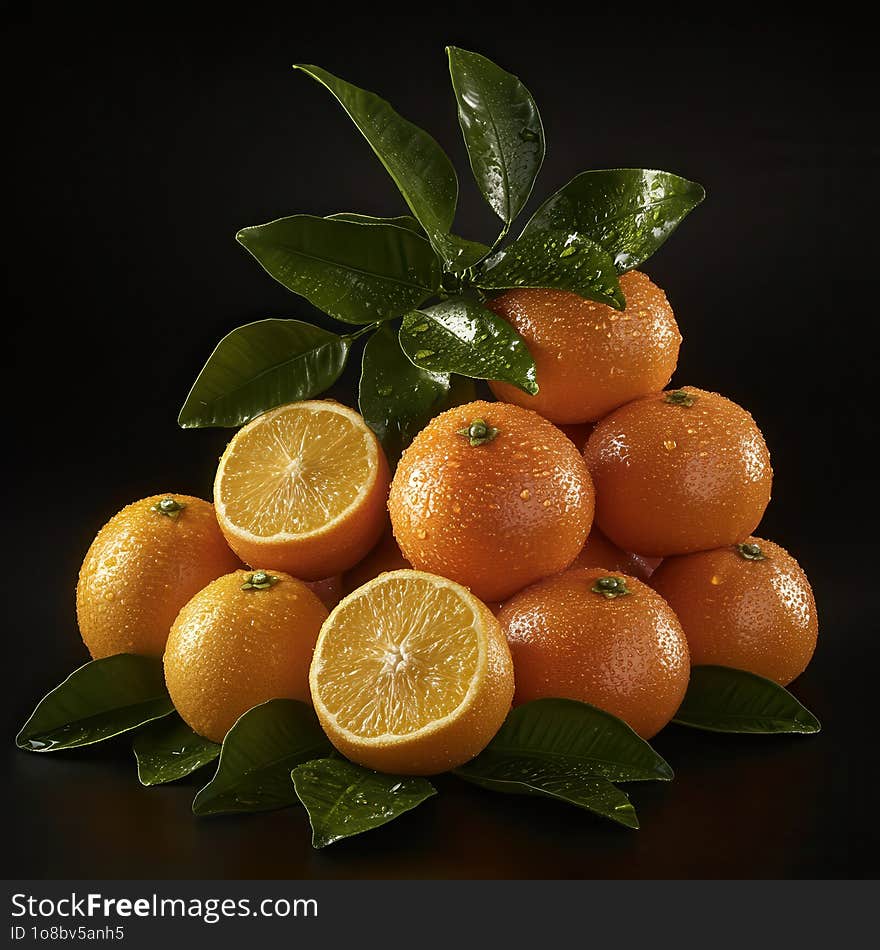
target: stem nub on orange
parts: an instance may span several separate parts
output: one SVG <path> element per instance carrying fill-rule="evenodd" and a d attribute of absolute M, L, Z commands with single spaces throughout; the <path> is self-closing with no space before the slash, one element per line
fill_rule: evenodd
<path fill-rule="evenodd" d="M 672 609 L 657 593 L 637 579 L 596 568 L 574 568 L 523 590 L 505 604 L 498 617 L 509 643 L 514 663 L 516 687 L 515 704 L 546 697 L 563 697 L 590 703 L 626 721 L 642 738 L 650 738 L 673 718 L 687 690 L 690 668 L 686 638 Z"/>
<path fill-rule="evenodd" d="M 502 600 L 531 582 L 567 568 L 579 552 L 592 525 L 594 498 L 592 482 L 581 455 L 567 437 L 538 414 L 506 403 L 473 402 L 449 410 L 434 418 L 416 437 L 399 462 L 388 501 L 394 535 L 406 559 L 416 568 L 453 579 L 469 588 L 486 602 Z"/>
<path fill-rule="evenodd" d="M 623 406 L 598 423 L 584 451 L 597 491 L 596 523 L 610 540 L 625 550 L 658 557 L 710 549 L 741 541 L 756 529 L 770 499 L 772 475 L 769 452 L 759 429 L 748 411 L 718 394 L 689 387 L 645 397 Z"/>
<path fill-rule="evenodd" d="M 218 525 L 213 506 L 200 498 L 179 494 L 160 494 L 136 501 L 118 512 L 99 532 L 88 551 L 80 571 L 76 593 L 77 616 L 81 635 L 93 659 L 124 653 L 161 657 L 173 621 L 181 607 L 198 591 L 214 579 L 240 566 L 240 562 L 227 545 Z"/>
<path fill-rule="evenodd" d="M 164 658 L 166 684 L 178 713 L 196 733 L 219 743 L 242 713 L 270 699 L 287 698 L 309 703 L 308 671 L 319 630 L 328 613 L 322 602 L 302 582 L 280 572 L 267 570 L 250 571 L 240 570 L 214 580 L 183 607 L 171 629 Z"/>
<path fill-rule="evenodd" d="M 604 304 L 590 301 L 568 291 L 526 288 L 509 290 L 488 304 L 494 312 L 509 321 L 524 338 L 535 361 L 539 391 L 534 397 L 509 384 L 491 381 L 490 385 L 497 398 L 532 409 L 555 423 L 580 423 L 599 419 L 617 407 L 637 397 L 662 389 L 669 381 L 676 367 L 681 337 L 671 308 L 663 291 L 644 274 L 633 270 L 620 277 L 620 285 L 627 304 L 622 313 Z"/>
<path fill-rule="evenodd" d="M 794 558 L 777 544 L 750 536 L 738 545 L 666 559 L 651 579 L 651 584 L 676 611 L 687 637 L 693 664 L 719 665 L 746 670 L 771 679 L 784 686 L 800 675 L 809 663 L 817 643 L 818 623 L 815 600 L 807 577 Z"/>
<path fill-rule="evenodd" d="M 386 457 L 375 436 L 358 413 L 332 400 L 309 400 L 282 406 L 257 417 L 236 434 L 221 457 L 215 480 L 214 495 L 218 521 L 230 545 L 246 563 L 281 570 L 308 581 L 321 580 L 340 573 L 357 563 L 378 540 L 385 522 L 385 506 L 390 477 Z"/>

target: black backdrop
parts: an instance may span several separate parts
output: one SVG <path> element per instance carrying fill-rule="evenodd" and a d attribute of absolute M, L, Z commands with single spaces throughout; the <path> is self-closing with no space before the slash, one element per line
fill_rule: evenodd
<path fill-rule="evenodd" d="M 675 22 L 667 15 L 613 14 L 473 17 L 465 5 L 447 4 L 432 16 L 316 14 L 311 22 L 276 10 L 226 25 L 186 22 L 180 11 L 136 24 L 85 22 L 81 6 L 7 7 L 3 59 L 6 134 L 4 364 L 5 526 L 4 792 L 10 794 L 5 876 L 336 876 L 758 877 L 867 875 L 878 843 L 870 822 L 875 732 L 868 720 L 880 652 L 871 598 L 877 561 L 871 451 L 874 433 L 876 123 L 869 107 L 876 76 L 859 36 L 839 40 L 822 22 L 715 19 Z M 312 855 L 304 817 L 296 812 L 198 822 L 187 813 L 197 780 L 168 789 L 140 790 L 127 745 L 52 758 L 15 752 L 11 738 L 38 697 L 86 658 L 76 632 L 72 595 L 79 563 L 97 527 L 129 500 L 163 490 L 209 495 L 213 469 L 228 432 L 177 430 L 176 413 L 196 372 L 219 337 L 240 323 L 268 316 L 313 317 L 310 307 L 267 278 L 233 239 L 236 229 L 296 211 L 398 214 L 405 208 L 389 178 L 328 93 L 288 65 L 312 61 L 388 97 L 403 114 L 431 130 L 454 157 L 462 183 L 458 232 L 485 239 L 495 223 L 470 180 L 447 77 L 443 46 L 449 42 L 481 51 L 524 78 L 541 108 L 550 147 L 536 195 L 544 196 L 584 168 L 643 166 L 672 170 L 705 184 L 709 198 L 645 268 L 668 293 L 685 338 L 675 382 L 719 390 L 749 408 L 765 432 L 776 470 L 774 498 L 760 532 L 795 552 L 814 581 L 820 609 L 820 649 L 797 690 L 826 724 L 819 738 L 719 738 L 670 728 L 656 743 L 679 773 L 672 786 L 632 789 L 644 829 L 635 835 L 549 803 L 502 798 L 441 779 L 442 796 L 379 833 Z"/>

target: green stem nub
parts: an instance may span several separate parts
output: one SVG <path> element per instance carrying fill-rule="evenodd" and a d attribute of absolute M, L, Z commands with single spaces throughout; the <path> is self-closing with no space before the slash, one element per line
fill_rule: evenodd
<path fill-rule="evenodd" d="M 626 578 L 618 576 L 605 576 L 597 579 L 591 589 L 591 591 L 608 599 L 614 599 L 618 597 L 627 595 L 631 593 L 626 584 Z"/>
<path fill-rule="evenodd" d="M 740 556 L 747 560 L 759 561 L 767 558 L 759 544 L 751 542 L 740 543 L 735 546 Z"/>
<path fill-rule="evenodd" d="M 268 589 L 275 585 L 279 580 L 278 576 L 271 575 L 264 571 L 257 571 L 248 576 L 245 583 L 241 587 L 242 590 L 263 590 Z"/>
<path fill-rule="evenodd" d="M 692 407 L 698 397 L 690 393 L 685 390 L 681 389 L 682 390 L 672 391 L 665 394 L 664 401 L 670 404 L 685 407 Z"/>
<path fill-rule="evenodd" d="M 500 430 L 487 424 L 485 420 L 481 419 L 474 419 L 468 427 L 458 430 L 456 434 L 469 439 L 469 443 L 473 447 L 479 446 L 490 442 L 496 438 Z"/>
<path fill-rule="evenodd" d="M 167 497 L 162 499 L 151 507 L 152 510 L 172 519 L 176 520 L 187 504 L 176 501 L 173 497 Z"/>

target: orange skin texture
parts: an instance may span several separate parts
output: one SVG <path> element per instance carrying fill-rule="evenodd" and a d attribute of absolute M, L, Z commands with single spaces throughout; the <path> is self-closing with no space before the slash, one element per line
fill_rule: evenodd
<path fill-rule="evenodd" d="M 581 423 L 597 420 L 622 404 L 665 387 L 676 368 L 681 337 L 674 315 L 663 291 L 641 272 L 631 271 L 619 277 L 627 308 L 622 312 L 567 291 L 544 289 L 515 289 L 506 292 L 486 305 L 513 325 L 526 342 L 536 364 L 536 379 L 541 391 L 532 396 L 507 383 L 490 382 L 491 391 L 500 399 L 532 409 L 555 423 Z"/>
<path fill-rule="evenodd" d="M 328 610 L 332 610 L 341 599 L 343 595 L 342 588 L 342 579 L 341 575 L 336 575 L 322 580 L 305 582 L 307 587 L 318 597 Z"/>
<path fill-rule="evenodd" d="M 261 564 L 265 568 L 282 571 L 307 581 L 319 581 L 348 570 L 367 554 L 379 538 L 386 520 L 386 502 L 390 479 L 390 472 L 385 454 L 380 445 L 378 449 L 378 466 L 374 480 L 360 507 L 347 518 L 334 526 L 309 537 L 286 541 L 262 541 L 258 543 L 238 537 L 230 532 L 226 537 L 229 545 L 247 565 Z"/>
<path fill-rule="evenodd" d="M 675 610 L 685 631 L 694 665 L 719 665 L 750 671 L 786 686 L 804 671 L 813 654 L 819 633 L 815 599 L 807 577 L 794 558 L 779 545 L 751 536 L 747 541 L 759 545 L 766 560 L 750 560 L 743 558 L 734 546 L 666 559 L 651 580 L 651 584 Z"/>
<path fill-rule="evenodd" d="M 643 739 L 652 737 L 672 719 L 686 693 L 690 667 L 686 637 L 671 607 L 653 589 L 632 577 L 624 577 L 630 593 L 610 600 L 590 590 L 597 579 L 609 576 L 609 572 L 599 568 L 575 568 L 525 589 L 506 603 L 498 618 L 508 640 L 513 658 L 516 688 L 514 705 L 545 697 L 562 697 L 590 703 L 626 721 Z"/>
<path fill-rule="evenodd" d="M 345 596 L 382 573 L 402 569 L 408 569 L 412 566 L 403 555 L 393 535 L 390 524 L 386 522 L 386 528 L 377 545 L 369 552 L 365 558 L 343 575 L 342 582 Z"/>
<path fill-rule="evenodd" d="M 696 399 L 690 407 L 669 403 L 662 392 L 635 401 L 619 409 L 598 423 L 583 452 L 595 484 L 598 499 L 596 521 L 603 533 L 620 548 L 654 558 L 716 548 L 742 541 L 756 529 L 770 500 L 772 481 L 771 458 L 761 433 L 749 412 L 722 396 L 687 386 L 684 391 Z"/>
<path fill-rule="evenodd" d="M 571 567 L 599 567 L 616 574 L 627 574 L 646 582 L 660 561 L 653 558 L 646 558 L 640 555 L 625 552 L 607 539 L 595 525 L 591 531 L 586 543 Z"/>
<path fill-rule="evenodd" d="M 394 535 L 405 557 L 415 568 L 455 580 L 465 586 L 486 603 L 500 601 L 534 581 L 566 569 L 577 556 L 589 532 L 593 520 L 594 494 L 591 478 L 576 448 L 557 428 L 533 412 L 509 404 L 478 401 L 448 410 L 432 420 L 416 437 L 400 461 L 390 490 L 389 507 Z M 468 438 L 457 433 L 479 418 L 500 431 L 492 441 L 472 447 Z"/>
<path fill-rule="evenodd" d="M 76 593 L 77 616 L 82 639 L 94 659 L 125 653 L 162 657 L 170 628 L 181 607 L 209 582 L 241 566 L 220 531 L 212 504 L 199 498 L 180 494 L 160 494 L 134 502 L 117 513 L 102 528 L 90 546 L 80 570 Z M 185 506 L 176 519 L 150 509 L 169 496 Z"/>
<path fill-rule="evenodd" d="M 184 605 L 171 629 L 164 658 L 165 682 L 178 713 L 195 732 L 215 742 L 221 742 L 232 725 L 247 710 L 270 699 L 287 698 L 311 704 L 308 673 L 318 633 L 329 611 L 301 581 L 276 571 L 266 571 L 279 578 L 278 583 L 264 590 L 242 590 L 242 586 L 254 572 L 239 570 L 215 580 Z"/>

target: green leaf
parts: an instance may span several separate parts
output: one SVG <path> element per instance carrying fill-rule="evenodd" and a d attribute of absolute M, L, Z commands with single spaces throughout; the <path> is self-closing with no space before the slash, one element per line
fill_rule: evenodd
<path fill-rule="evenodd" d="M 305 763 L 292 770 L 291 777 L 297 795 L 308 813 L 313 832 L 312 843 L 314 848 L 322 848 L 339 840 L 374 829 L 402 815 L 436 794 L 435 788 L 425 778 L 392 776 L 371 771 L 339 758 L 329 758 Z"/>
<path fill-rule="evenodd" d="M 508 381 L 533 396 L 538 390 L 535 375 L 535 364 L 525 343 L 510 323 L 474 301 L 458 296 L 434 306 L 405 315 L 399 334 L 401 348 L 416 366 L 434 373 L 456 373 L 473 378 Z"/>
<path fill-rule="evenodd" d="M 165 686 L 162 660 L 125 653 L 89 662 L 79 668 L 42 699 L 17 736 L 16 743 L 19 748 L 39 752 L 49 752 L 90 745 L 110 738 L 167 715 L 174 710 Z"/>
<path fill-rule="evenodd" d="M 585 298 L 607 304 L 619 310 L 624 309 L 625 303 L 613 261 L 609 254 L 587 237 L 575 231 L 551 230 L 522 236 L 515 242 L 488 259 L 474 281 L 475 285 L 486 290 L 499 290 L 522 287 L 559 289 L 571 291 Z"/>
<path fill-rule="evenodd" d="M 435 414 L 454 405 L 474 399 L 473 384 L 468 380 L 423 370 L 414 365 L 401 350 L 397 334 L 389 325 L 383 325 L 369 339 L 364 349 L 359 392 L 359 407 L 362 415 L 384 447 L 390 463 L 394 465 L 414 437 Z"/>
<path fill-rule="evenodd" d="M 451 234 L 439 236 L 435 242 L 435 247 L 443 259 L 449 271 L 460 275 L 484 259 L 491 251 L 490 246 Z"/>
<path fill-rule="evenodd" d="M 239 327 L 228 334 L 219 342 L 195 381 L 179 414 L 178 423 L 182 428 L 217 426 L 239 426 L 265 411 L 282 404 L 312 398 L 328 388 L 340 377 L 347 361 L 352 341 L 308 323 L 287 319 L 265 319 Z"/>
<path fill-rule="evenodd" d="M 288 289 L 302 296 L 330 315 L 345 322 L 361 324 L 390 319 L 420 304 L 438 289 L 441 277 L 439 264 L 428 242 L 407 228 L 386 224 L 362 224 L 307 215 L 295 215 L 244 229 L 237 234 L 237 239 L 259 262 L 268 273 Z"/>
<path fill-rule="evenodd" d="M 607 780 L 590 774 L 589 769 L 575 763 L 550 762 L 524 757 L 512 758 L 483 753 L 478 759 L 456 771 L 457 775 L 467 781 L 487 789 L 504 793 L 552 798 L 574 805 L 633 829 L 638 829 L 639 823 L 635 810 L 626 793 Z"/>
<path fill-rule="evenodd" d="M 425 239 L 424 231 L 416 219 L 407 215 L 388 217 L 378 217 L 358 213 L 344 212 L 338 212 L 324 217 L 329 220 L 339 220 L 357 224 L 376 225 L 387 225 L 404 228 L 420 236 Z"/>
<path fill-rule="evenodd" d="M 392 177 L 412 212 L 424 228 L 433 243 L 451 229 L 457 203 L 458 183 L 451 161 L 433 137 L 398 114 L 388 102 L 373 93 L 355 86 L 314 65 L 297 64 L 293 67 L 303 71 L 327 88 L 343 107 Z"/>
<path fill-rule="evenodd" d="M 152 724 L 138 734 L 133 744 L 133 749 L 137 762 L 139 782 L 146 786 L 168 783 L 184 777 L 216 759 L 220 752 L 220 745 L 196 734 L 178 715 L 174 714 Z"/>
<path fill-rule="evenodd" d="M 622 272 L 639 266 L 659 248 L 689 212 L 705 198 L 705 191 L 700 185 L 667 172 L 644 169 L 611 169 L 584 172 L 573 179 L 541 205 L 523 231 L 523 236 L 550 230 L 566 230 L 577 231 L 589 237 L 604 248 L 614 258 L 617 269 Z"/>
<path fill-rule="evenodd" d="M 540 765 L 563 776 L 569 770 L 578 775 L 604 778 L 611 782 L 671 780 L 674 774 L 666 761 L 660 756 L 623 721 L 604 711 L 585 703 L 558 698 L 536 700 L 514 708 L 484 752 L 455 772 L 463 777 L 480 777 L 500 769 L 503 763 L 522 763 L 523 775 L 527 777 Z"/>
<path fill-rule="evenodd" d="M 687 694 L 673 721 L 682 725 L 715 732 L 750 733 L 817 733 L 821 727 L 816 717 L 785 689 L 769 679 L 748 672 L 720 666 L 693 666 Z"/>
<path fill-rule="evenodd" d="M 333 753 L 332 747 L 324 734 L 312 709 L 304 703 L 286 699 L 275 699 L 257 706 L 242 715 L 229 731 L 223 743 L 216 775 L 196 796 L 192 808 L 195 815 L 204 816 L 226 813 L 264 811 L 295 804 L 297 799 L 290 782 L 290 770 L 300 763 Z"/>
<path fill-rule="evenodd" d="M 513 221 L 527 202 L 545 154 L 544 131 L 535 101 L 520 80 L 481 55 L 454 47 L 448 47 L 449 67 L 458 106 L 458 116 L 474 176 L 485 200 L 507 226 Z"/>

